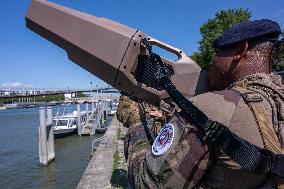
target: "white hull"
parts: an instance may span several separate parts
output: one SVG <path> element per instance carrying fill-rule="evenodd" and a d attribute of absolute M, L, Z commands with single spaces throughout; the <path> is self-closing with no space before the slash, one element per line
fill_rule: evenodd
<path fill-rule="evenodd" d="M 112 116 L 115 115 L 117 111 L 117 107 L 118 106 L 114 105 L 113 106 L 109 113 L 107 114 Z"/>
<path fill-rule="evenodd" d="M 62 137 L 71 135 L 76 133 L 77 131 L 76 127 L 75 129 L 73 128 L 69 128 L 71 129 L 64 129 L 54 130 L 54 137 L 56 138 L 60 138 Z"/>
<path fill-rule="evenodd" d="M 116 114 L 116 111 L 112 111 L 108 113 L 108 115 L 113 116 Z"/>
<path fill-rule="evenodd" d="M 77 131 L 77 129 L 75 128 L 71 128 L 69 129 L 64 129 L 54 130 L 54 135 L 61 134 L 73 133 Z"/>

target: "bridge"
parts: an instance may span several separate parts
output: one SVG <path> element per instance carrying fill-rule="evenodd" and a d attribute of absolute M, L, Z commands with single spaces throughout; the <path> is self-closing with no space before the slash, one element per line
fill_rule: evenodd
<path fill-rule="evenodd" d="M 104 96 L 88 97 L 77 97 L 65 99 L 65 103 L 84 103 L 91 102 L 106 101 L 119 100 L 119 95 L 107 95 L 109 96 Z"/>
<path fill-rule="evenodd" d="M 90 89 L 85 89 L 61 90 L 44 90 L 20 91 L 3 91 L 3 93 L 0 93 L 0 98 L 15 98 L 30 97 L 34 97 L 51 95 L 66 94 L 74 94 L 86 92 L 107 93 L 119 93 L 121 92 L 112 87 L 102 87 L 104 88 Z M 8 93 L 10 94 L 5 94 L 4 92 Z"/>

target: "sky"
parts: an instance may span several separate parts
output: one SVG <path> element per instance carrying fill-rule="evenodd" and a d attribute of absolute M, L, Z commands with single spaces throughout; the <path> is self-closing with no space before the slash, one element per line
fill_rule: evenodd
<path fill-rule="evenodd" d="M 284 0 L 225 0 L 200 0 L 196 1 L 184 0 L 142 0 L 138 1 L 130 0 L 51 0 L 52 2 L 100 17 L 104 17 L 139 30 L 144 32 L 148 35 L 181 49 L 189 55 L 190 55 L 198 49 L 198 42 L 201 38 L 199 30 L 200 26 L 210 18 L 213 18 L 215 13 L 220 10 L 234 9 L 239 8 L 249 9 L 252 13 L 252 20 L 265 18 L 277 21 L 284 30 Z M 25 88 L 46 89 L 79 89 L 90 88 L 90 83 L 92 80 L 93 85 L 104 86 L 108 85 L 69 60 L 68 59 L 65 51 L 56 46 L 32 32 L 25 27 L 25 13 L 31 0 L 1 0 L 0 3 L 0 71 L 0 89 L 6 88 L 21 89 Z"/>

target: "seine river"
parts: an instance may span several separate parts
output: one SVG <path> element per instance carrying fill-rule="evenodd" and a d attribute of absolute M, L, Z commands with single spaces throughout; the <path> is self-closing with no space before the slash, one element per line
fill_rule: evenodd
<path fill-rule="evenodd" d="M 55 151 L 56 155 L 55 160 L 46 167 L 41 167 L 39 164 L 38 149 L 38 136 L 39 116 L 38 108 L 30 108 L 28 109 L 10 109 L 0 111 L 0 184 L 0 188 L 14 189 L 31 189 L 36 188 L 51 189 L 71 189 L 76 187 L 90 159 L 91 145 L 91 141 L 95 138 L 102 135 L 88 136 L 83 136 L 81 137 L 74 135 L 60 139 L 55 140 Z M 70 111 L 75 110 L 76 109 L 75 105 L 63 106 Z M 60 106 L 53 106 L 53 113 L 55 114 Z"/>

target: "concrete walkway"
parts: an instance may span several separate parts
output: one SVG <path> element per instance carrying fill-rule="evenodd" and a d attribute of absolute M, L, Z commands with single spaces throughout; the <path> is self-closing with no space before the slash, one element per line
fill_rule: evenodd
<path fill-rule="evenodd" d="M 118 131 L 119 129 L 122 135 L 126 132 L 119 126 L 119 122 L 115 116 L 114 117 L 109 127 L 104 136 L 108 137 L 107 142 L 101 143 L 94 154 L 89 163 L 76 189 L 90 189 L 95 188 L 99 189 L 108 188 L 117 188 L 111 183 L 111 179 L 113 175 L 113 165 L 114 159 L 113 159 L 115 151 L 118 150 L 121 157 L 123 153 L 123 143 L 117 138 Z M 126 167 L 124 162 L 121 166 L 125 169 Z M 126 173 L 126 170 L 123 171 Z"/>

